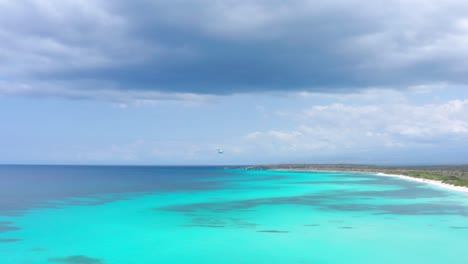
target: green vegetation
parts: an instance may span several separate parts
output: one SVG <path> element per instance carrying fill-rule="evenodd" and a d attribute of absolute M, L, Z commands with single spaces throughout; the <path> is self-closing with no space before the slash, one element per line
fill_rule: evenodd
<path fill-rule="evenodd" d="M 438 166 L 405 166 L 401 167 L 397 166 L 383 166 L 363 165 L 341 164 L 282 164 L 278 165 L 264 165 L 247 167 L 247 169 L 291 169 L 304 170 L 327 171 L 341 171 L 364 172 L 380 173 L 404 175 L 412 177 L 440 181 L 444 183 L 460 186 L 468 187 L 468 165 Z"/>

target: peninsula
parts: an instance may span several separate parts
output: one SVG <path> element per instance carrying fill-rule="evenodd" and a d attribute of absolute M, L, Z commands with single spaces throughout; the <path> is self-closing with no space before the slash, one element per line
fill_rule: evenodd
<path fill-rule="evenodd" d="M 439 182 L 447 185 L 463 187 L 468 187 L 468 165 L 445 165 L 423 166 L 385 166 L 367 165 L 345 164 L 279 164 L 275 165 L 260 165 L 247 167 L 247 169 L 270 170 L 289 170 L 312 171 L 332 171 L 355 172 L 365 172 L 393 176 L 401 176 L 408 177 L 431 183 L 430 181 L 435 182 Z"/>

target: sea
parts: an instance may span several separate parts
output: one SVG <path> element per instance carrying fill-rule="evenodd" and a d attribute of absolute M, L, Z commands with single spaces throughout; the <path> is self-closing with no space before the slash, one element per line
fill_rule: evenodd
<path fill-rule="evenodd" d="M 278 171 L 202 166 L 198 167 L 118 166 L 28 166 L 0 165 L 0 264 L 129 264 L 182 263 L 299 263 L 318 264 L 325 263 L 368 264 L 380 263 L 468 264 L 468 195 L 417 182 L 367 173 Z"/>

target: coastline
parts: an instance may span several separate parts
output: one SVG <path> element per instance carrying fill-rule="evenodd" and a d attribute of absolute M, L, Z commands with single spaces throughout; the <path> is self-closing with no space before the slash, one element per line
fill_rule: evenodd
<path fill-rule="evenodd" d="M 440 188 L 446 189 L 459 192 L 468 193 L 468 187 L 458 186 L 450 184 L 445 183 L 440 181 L 433 180 L 421 178 L 412 177 L 404 175 L 392 174 L 388 174 L 380 172 L 376 172 L 378 173 L 371 173 L 379 176 L 390 177 L 395 177 L 406 180 L 424 183 L 436 186 Z"/>
<path fill-rule="evenodd" d="M 291 171 L 314 172 L 332 172 L 361 173 L 366 173 L 379 176 L 388 177 L 394 177 L 406 180 L 418 182 L 432 185 L 441 188 L 453 191 L 460 192 L 468 194 L 468 187 L 454 185 L 445 183 L 441 181 L 413 177 L 400 174 L 391 174 L 375 171 L 374 172 L 370 171 L 358 171 L 336 170 L 304 169 L 293 169 L 272 169 L 270 170 L 287 171 Z"/>

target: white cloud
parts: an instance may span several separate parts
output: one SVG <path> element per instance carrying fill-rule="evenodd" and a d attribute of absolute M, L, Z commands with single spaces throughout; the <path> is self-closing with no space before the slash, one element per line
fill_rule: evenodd
<path fill-rule="evenodd" d="M 267 133 L 267 134 L 272 137 L 283 141 L 292 141 L 301 136 L 303 134 L 299 131 L 286 132 L 280 131 L 272 130 Z"/>
<path fill-rule="evenodd" d="M 319 150 L 323 154 L 366 151 L 381 149 L 410 148 L 425 146 L 436 146 L 442 144 L 461 144 L 468 143 L 468 99 L 447 101 L 439 104 L 427 104 L 419 105 L 399 103 L 393 104 L 354 105 L 338 103 L 333 103 L 326 105 L 316 105 L 296 114 L 296 126 L 287 130 L 281 130 L 255 131 L 246 137 L 250 143 L 269 151 L 281 151 L 285 154 L 292 151 L 296 153 L 311 154 Z"/>
<path fill-rule="evenodd" d="M 258 138 L 262 136 L 263 134 L 263 133 L 259 131 L 255 131 L 255 132 L 250 133 L 244 137 L 247 139 L 251 139 L 253 140 Z"/>
<path fill-rule="evenodd" d="M 438 104 L 413 105 L 409 104 L 381 105 L 374 105 L 352 106 L 340 104 L 334 104 L 323 106 L 316 106 L 304 111 L 305 118 L 313 122 L 318 122 L 327 127 L 365 129 L 368 131 L 373 131 L 384 132 L 394 136 L 397 135 L 423 137 L 436 137 L 448 135 L 455 135 L 468 134 L 468 99 L 463 100 L 456 100 Z"/>

